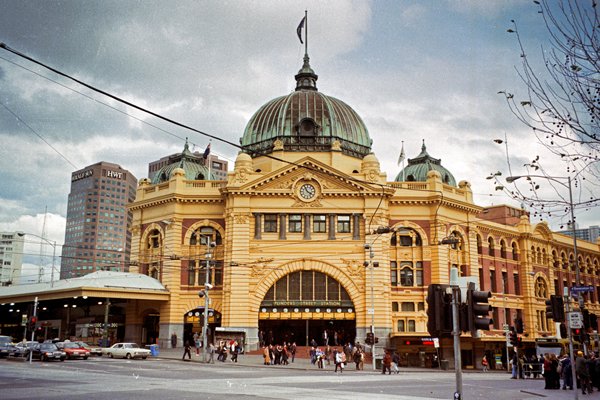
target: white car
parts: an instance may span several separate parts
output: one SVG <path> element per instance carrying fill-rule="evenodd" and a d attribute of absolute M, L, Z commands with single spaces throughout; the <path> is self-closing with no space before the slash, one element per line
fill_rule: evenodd
<path fill-rule="evenodd" d="M 106 355 L 112 358 L 117 357 L 128 358 L 126 359 L 139 358 L 146 359 L 151 353 L 151 351 L 147 349 L 141 348 L 135 343 L 117 343 L 108 348 L 103 348 L 102 351 L 103 355 Z"/>

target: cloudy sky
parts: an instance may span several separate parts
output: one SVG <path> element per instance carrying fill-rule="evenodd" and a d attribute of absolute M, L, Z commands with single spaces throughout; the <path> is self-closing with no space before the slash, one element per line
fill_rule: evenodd
<path fill-rule="evenodd" d="M 514 173 L 526 173 L 518 167 L 540 152 L 527 131 L 512 116 L 498 90 L 525 93 L 515 70 L 520 55 L 514 37 L 506 32 L 514 18 L 533 56 L 545 42 L 544 31 L 536 6 L 529 0 L 347 1 L 111 1 L 0 0 L 0 42 L 85 82 L 212 135 L 237 143 L 250 117 L 266 101 L 294 90 L 294 76 L 301 67 L 304 49 L 295 33 L 306 8 L 309 12 L 309 52 L 312 67 L 319 76 L 318 89 L 351 105 L 365 121 L 374 143 L 373 150 L 392 181 L 400 169 L 396 164 L 402 140 L 409 158 L 417 156 L 424 138 L 428 152 L 452 172 L 457 180 L 470 181 L 478 205 L 514 203 L 485 178 L 493 172 L 507 170 L 505 147 L 492 141 L 507 136 Z M 0 48 L 0 230 L 18 230 L 41 234 L 45 207 L 48 239 L 63 243 L 71 171 L 99 161 L 115 162 L 134 173 L 138 179 L 147 176 L 147 162 L 181 150 L 186 136 L 202 152 L 209 139 L 127 108 Z M 212 152 L 232 162 L 238 149 L 213 140 Z M 583 213 L 577 216 L 581 227 L 600 223 L 598 213 Z M 562 221 L 552 221 L 555 230 Z"/>

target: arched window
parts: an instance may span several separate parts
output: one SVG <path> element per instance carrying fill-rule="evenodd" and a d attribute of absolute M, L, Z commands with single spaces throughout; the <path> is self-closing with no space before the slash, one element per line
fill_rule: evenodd
<path fill-rule="evenodd" d="M 411 228 L 402 227 L 393 232 L 390 241 L 390 245 L 393 246 L 411 247 L 416 246 L 422 246 L 422 240 L 418 232 Z"/>
<path fill-rule="evenodd" d="M 200 245 L 207 246 L 208 242 L 213 242 L 217 245 L 222 245 L 222 239 L 219 231 L 209 226 L 202 226 L 194 231 L 190 238 L 190 245 Z"/>
<path fill-rule="evenodd" d="M 500 257 L 504 259 L 506 259 L 506 243 L 504 239 L 503 238 L 500 242 Z"/>
<path fill-rule="evenodd" d="M 147 239 L 147 249 L 157 249 L 162 247 L 162 239 L 160 231 L 158 229 L 154 229 L 148 234 Z"/>
<path fill-rule="evenodd" d="M 491 237 L 489 237 L 488 240 L 488 246 L 489 256 L 495 257 L 495 250 L 494 239 Z"/>
<path fill-rule="evenodd" d="M 216 246 L 222 245 L 222 239 L 219 231 L 212 227 L 208 226 L 201 226 L 194 231 L 190 237 L 189 243 L 190 247 L 190 254 L 192 258 L 189 262 L 187 270 L 187 281 L 189 286 L 203 286 L 206 282 L 207 277 L 209 283 L 216 286 L 222 286 L 223 282 L 223 252 L 211 247 L 211 256 L 209 260 L 206 256 L 209 244 L 214 242 Z M 206 276 L 206 271 L 207 264 L 209 265 L 208 276 Z"/>
<path fill-rule="evenodd" d="M 281 278 L 269 289 L 262 302 L 261 306 L 268 307 L 283 303 L 289 306 L 299 305 L 304 306 L 308 302 L 318 301 L 322 304 L 326 305 L 329 303 L 334 306 L 348 306 L 352 308 L 353 304 L 345 288 L 335 279 L 319 271 L 307 271 L 303 270 L 291 273 Z"/>

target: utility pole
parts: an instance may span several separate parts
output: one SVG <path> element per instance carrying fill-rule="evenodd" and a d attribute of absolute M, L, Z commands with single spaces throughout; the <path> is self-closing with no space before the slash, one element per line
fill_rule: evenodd
<path fill-rule="evenodd" d="M 212 257 L 212 250 L 216 245 L 216 243 L 211 241 L 211 237 L 206 235 L 207 245 L 207 252 L 205 256 L 206 260 L 206 268 L 204 289 L 200 290 L 199 297 L 205 297 L 204 317 L 202 335 L 204 341 L 203 362 L 207 362 L 207 357 L 209 349 L 208 338 L 208 322 L 209 312 L 208 312 L 210 303 L 209 290 L 213 287 L 210 283 L 210 265 Z"/>
<path fill-rule="evenodd" d="M 34 300 L 33 313 L 33 317 L 36 317 L 37 315 L 38 297 L 36 296 Z M 32 361 L 33 353 L 33 349 L 30 349 L 29 352 L 29 362 L 31 365 Z M 35 338 L 35 325 L 32 330 L 31 337 L 31 341 L 33 342 Z"/>

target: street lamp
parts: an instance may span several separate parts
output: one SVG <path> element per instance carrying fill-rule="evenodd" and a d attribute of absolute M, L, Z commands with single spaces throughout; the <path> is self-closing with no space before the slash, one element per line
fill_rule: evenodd
<path fill-rule="evenodd" d="M 23 238 L 26 234 L 27 235 L 33 236 L 42 240 L 48 244 L 52 246 L 53 250 L 52 260 L 51 275 L 51 287 L 53 287 L 54 281 L 55 258 L 56 248 L 56 241 L 51 241 L 43 237 L 36 234 L 30 233 L 24 233 L 20 232 L 16 234 L 19 236 Z"/>
<path fill-rule="evenodd" d="M 212 251 L 215 246 L 216 248 L 216 243 L 211 241 L 211 237 L 206 235 L 207 245 L 207 253 L 205 254 L 206 260 L 206 269 L 204 289 L 200 290 L 198 294 L 200 298 L 205 297 L 204 318 L 202 336 L 204 340 L 203 362 L 207 362 L 207 355 L 209 350 L 208 339 L 208 318 L 209 314 L 208 312 L 210 301 L 209 294 L 209 290 L 213 288 L 213 286 L 210 282 L 210 267 L 212 256 Z"/>
<path fill-rule="evenodd" d="M 365 244 L 364 246 L 365 250 L 369 250 L 369 257 L 370 261 L 368 263 L 370 267 L 370 279 L 371 283 L 370 292 L 370 297 L 371 309 L 368 311 L 371 315 L 371 332 L 373 335 L 373 340 L 371 344 L 372 366 L 374 371 L 376 369 L 375 348 L 375 318 L 374 295 L 374 264 L 373 260 L 374 256 L 374 252 L 371 244 Z"/>
<path fill-rule="evenodd" d="M 578 259 L 577 239 L 575 229 L 575 221 L 573 199 L 572 192 L 571 177 L 557 177 L 538 175 L 522 175 L 520 176 L 510 176 L 506 178 L 507 183 L 512 183 L 521 178 L 538 178 L 547 179 L 555 182 L 568 189 L 569 193 L 569 204 L 571 219 L 571 226 L 574 250 L 574 264 L 576 275 L 576 286 L 580 285 L 580 275 Z M 568 333 L 570 360 L 573 367 L 575 366 L 575 358 L 573 350 L 573 345 L 571 328 L 569 318 L 567 318 L 568 324 Z M 570 314 L 570 304 L 567 287 L 564 289 L 565 298 L 567 299 L 567 314 Z M 578 303 L 581 311 L 583 307 L 583 300 L 582 296 L 578 296 Z M 572 368 L 572 377 L 574 384 L 577 381 L 575 368 Z M 578 399 L 577 389 L 574 394 L 576 400 Z M 567 184 L 559 180 L 567 180 Z"/>

